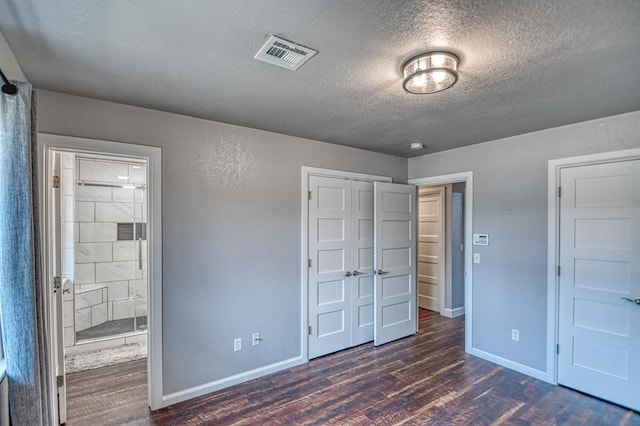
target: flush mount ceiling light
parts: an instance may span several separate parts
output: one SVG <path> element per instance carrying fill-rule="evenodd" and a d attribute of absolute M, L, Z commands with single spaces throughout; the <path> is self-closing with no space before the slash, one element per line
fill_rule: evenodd
<path fill-rule="evenodd" d="M 419 54 L 406 61 L 403 65 L 403 74 L 404 78 L 403 85 L 404 89 L 409 93 L 418 94 L 426 94 L 435 93 L 449 88 L 455 84 L 458 78 L 457 68 L 459 60 L 457 56 L 450 52 L 438 51 Z"/>
<path fill-rule="evenodd" d="M 410 148 L 413 150 L 420 150 L 424 149 L 424 144 L 420 142 L 414 142 L 410 144 Z"/>

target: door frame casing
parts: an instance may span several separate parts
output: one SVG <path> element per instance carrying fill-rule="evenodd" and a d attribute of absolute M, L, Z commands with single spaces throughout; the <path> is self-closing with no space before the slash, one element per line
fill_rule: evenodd
<path fill-rule="evenodd" d="M 486 353 L 475 349 L 473 345 L 473 299 L 472 294 L 473 284 L 472 242 L 473 225 L 473 171 L 464 172 L 428 177 L 408 179 L 408 183 L 418 186 L 428 186 L 457 183 L 461 182 L 465 183 L 464 224 L 464 249 L 465 247 L 464 260 L 465 269 L 464 276 L 464 288 L 465 336 L 465 351 L 470 354 L 478 356 L 482 358 L 486 358 Z"/>
<path fill-rule="evenodd" d="M 440 187 L 431 192 L 434 193 L 439 192 L 439 200 L 440 206 L 439 217 L 439 228 L 440 248 L 439 255 L 440 253 L 439 269 L 440 281 L 438 291 L 438 314 L 446 317 L 445 312 L 445 292 L 447 273 L 446 263 L 451 253 L 447 252 L 446 211 L 446 206 L 449 201 L 447 198 L 447 190 L 445 185 L 434 185 Z M 418 244 L 419 242 L 419 237 L 420 209 L 419 204 L 421 195 L 428 195 L 426 194 L 420 194 L 420 187 L 430 187 L 433 185 L 419 185 L 417 188 L 416 200 L 417 204 L 416 212 L 417 216 L 416 231 Z M 419 266 L 419 259 L 420 253 L 418 248 L 416 255 L 418 255 L 418 260 L 415 266 Z M 417 289 L 418 304 L 419 309 L 420 297 L 419 289 Z M 417 288 L 419 288 L 419 282 L 418 271 L 416 277 Z"/>
<path fill-rule="evenodd" d="M 563 168 L 575 167 L 640 159 L 640 149 L 625 150 L 548 160 L 548 206 L 547 271 L 547 320 L 546 377 L 542 379 L 554 384 L 558 384 L 558 356 L 556 348 L 559 342 L 559 280 L 557 269 L 559 265 L 560 247 L 560 206 L 558 194 L 558 190 L 560 183 L 560 173 Z"/>
<path fill-rule="evenodd" d="M 148 260 L 149 264 L 148 271 L 149 280 L 148 289 L 148 355 L 147 359 L 148 379 L 148 404 L 153 411 L 167 405 L 163 402 L 162 339 L 162 208 L 161 197 L 162 193 L 161 182 L 162 153 L 161 148 L 156 147 L 43 133 L 38 133 L 37 155 L 40 210 L 42 251 L 41 256 L 43 279 L 47 310 L 44 314 L 45 327 L 50 336 L 55 325 L 50 319 L 50 309 L 52 301 L 52 280 L 48 273 L 49 269 L 50 233 L 47 216 L 50 196 L 49 192 L 50 184 L 47 180 L 48 154 L 51 150 L 72 152 L 108 154 L 126 157 L 135 157 L 147 160 L 148 180 L 147 184 L 149 188 L 148 197 L 149 208 L 148 215 Z M 57 422 L 57 394 L 55 384 L 55 370 L 51 368 L 52 372 L 48 379 L 52 387 L 51 398 L 52 419 Z M 49 342 L 47 350 L 47 360 L 52 367 L 53 345 Z"/>
<path fill-rule="evenodd" d="M 300 342 L 301 346 L 300 351 L 304 363 L 309 361 L 308 340 L 308 296 L 308 228 L 309 210 L 308 206 L 309 180 L 309 176 L 316 176 L 338 178 L 356 180 L 371 182 L 377 181 L 388 182 L 392 182 L 392 177 L 376 175 L 305 166 L 301 166 L 301 256 L 300 260 L 301 270 L 301 338 Z"/>

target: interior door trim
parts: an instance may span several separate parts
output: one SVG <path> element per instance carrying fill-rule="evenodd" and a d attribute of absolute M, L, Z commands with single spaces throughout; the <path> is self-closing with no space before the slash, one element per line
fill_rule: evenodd
<path fill-rule="evenodd" d="M 560 218 L 560 206 L 558 194 L 561 169 L 572 167 L 640 159 L 640 149 L 631 149 L 550 160 L 548 162 L 548 198 L 547 279 L 547 341 L 546 356 L 547 362 L 545 375 L 539 378 L 553 384 L 558 384 L 558 357 L 556 349 L 558 344 L 559 310 L 559 281 L 557 273 L 557 268 L 559 264 L 560 246 L 560 234 L 559 230 Z"/>
<path fill-rule="evenodd" d="M 125 143 L 50 134 L 39 133 L 37 156 L 40 205 L 44 207 L 48 201 L 48 184 L 45 180 L 47 175 L 47 154 L 50 150 L 113 154 L 146 159 L 148 168 L 149 203 L 148 220 L 149 279 L 148 312 L 149 323 L 148 342 L 148 404 L 153 411 L 167 405 L 163 394 L 162 345 L 162 202 L 161 174 L 162 154 L 161 148 Z M 41 232 L 43 248 L 49 247 L 48 228 L 42 225 Z M 51 288 L 52 280 L 45 274 L 42 280 L 48 295 L 52 294 Z M 45 312 L 45 326 L 50 333 L 53 325 L 49 319 L 49 313 Z M 46 226 L 46 209 L 42 208 L 40 212 L 42 224 Z M 51 352 L 51 344 L 47 354 L 49 362 L 53 360 Z M 57 412 L 53 412 L 52 419 L 57 419 Z M 43 254 L 42 261 L 46 262 L 47 256 Z M 42 270 L 47 271 L 47 265 L 43 264 Z M 55 378 L 49 377 L 52 386 Z M 58 397 L 52 391 L 52 398 Z M 58 405 L 52 403 L 52 409 Z"/>
<path fill-rule="evenodd" d="M 308 244 L 308 225 L 309 211 L 308 207 L 309 177 L 313 176 L 330 177 L 372 182 L 376 181 L 387 182 L 392 182 L 392 178 L 387 176 L 376 175 L 328 169 L 305 166 L 301 166 L 301 255 L 300 259 L 301 293 L 301 305 L 300 328 L 301 332 L 300 345 L 300 351 L 304 363 L 309 361 L 308 340 Z"/>
<path fill-rule="evenodd" d="M 408 183 L 418 186 L 426 186 L 465 182 L 464 232 L 464 245 L 465 249 L 464 260 L 465 275 L 464 284 L 465 336 L 465 352 L 487 359 L 488 354 L 473 347 L 473 265 L 472 260 L 473 252 L 472 248 L 473 220 L 473 171 L 466 171 L 457 173 L 428 177 L 408 179 Z M 500 363 L 500 360 L 490 359 L 491 361 Z"/>

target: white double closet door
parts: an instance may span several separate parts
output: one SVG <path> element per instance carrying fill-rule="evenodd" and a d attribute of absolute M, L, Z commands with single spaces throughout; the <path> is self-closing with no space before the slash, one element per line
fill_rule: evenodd
<path fill-rule="evenodd" d="M 309 176 L 308 245 L 308 284 L 309 358 L 313 358 L 371 341 L 380 344 L 416 333 L 415 236 L 415 186 L 361 181 L 329 177 Z"/>

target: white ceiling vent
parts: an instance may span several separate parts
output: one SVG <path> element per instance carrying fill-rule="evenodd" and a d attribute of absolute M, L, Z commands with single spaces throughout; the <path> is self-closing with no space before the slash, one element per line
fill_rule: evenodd
<path fill-rule="evenodd" d="M 317 53 L 315 50 L 305 47 L 275 36 L 271 36 L 255 56 L 255 59 L 265 62 L 291 70 L 296 70 Z"/>

